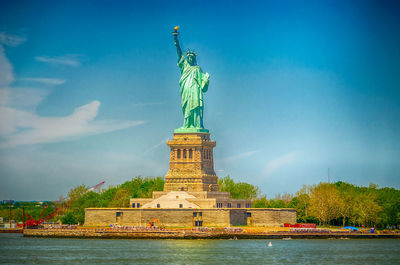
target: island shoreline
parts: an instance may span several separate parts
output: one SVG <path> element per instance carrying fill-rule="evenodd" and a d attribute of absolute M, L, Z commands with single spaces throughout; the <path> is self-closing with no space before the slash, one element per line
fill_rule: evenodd
<path fill-rule="evenodd" d="M 26 229 L 22 232 L 24 237 L 62 238 L 101 239 L 400 239 L 400 234 L 374 234 L 352 233 L 270 233 L 251 233 L 243 232 L 237 233 L 221 232 L 217 231 L 209 232 L 203 232 L 187 230 L 181 231 L 99 231 L 79 229 L 62 230 L 44 229 Z"/>

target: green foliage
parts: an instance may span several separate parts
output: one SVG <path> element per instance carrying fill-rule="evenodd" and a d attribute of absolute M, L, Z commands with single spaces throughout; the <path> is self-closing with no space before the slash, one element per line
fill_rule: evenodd
<path fill-rule="evenodd" d="M 382 212 L 379 214 L 380 222 L 383 226 L 400 224 L 400 191 L 393 188 L 383 188 L 376 190 L 377 200 L 379 204 L 382 208 Z"/>
<path fill-rule="evenodd" d="M 292 199 L 288 205 L 288 208 L 295 208 L 297 211 L 297 221 L 300 223 L 307 223 L 310 219 L 309 210 L 310 200 L 310 196 L 307 194 L 300 191 Z"/>
<path fill-rule="evenodd" d="M 43 213 L 42 218 L 46 217 L 49 214 L 58 206 L 53 202 L 47 201 L 49 202 L 38 203 L 40 202 L 16 202 L 12 207 L 11 219 L 19 222 L 23 222 L 23 207 L 25 210 L 25 221 L 29 220 L 26 214 L 28 214 L 35 219 L 39 219 L 40 216 L 43 210 L 46 203 L 48 206 Z M 9 219 L 9 204 L 0 203 L 0 216 L 7 220 Z M 54 221 L 54 218 L 50 219 Z"/>
<path fill-rule="evenodd" d="M 296 209 L 298 216 L 298 222 L 314 222 L 317 218 L 323 223 L 339 225 L 359 225 L 385 227 L 400 224 L 399 214 L 400 210 L 400 191 L 393 188 L 380 188 L 375 184 L 371 183 L 368 187 L 360 187 L 344 182 L 340 181 L 332 184 L 328 183 L 322 183 L 312 186 L 304 186 L 302 190 L 297 193 L 288 206 Z"/>
<path fill-rule="evenodd" d="M 233 199 L 252 199 L 252 207 L 259 208 L 296 208 L 298 222 L 319 222 L 337 225 L 360 225 L 384 227 L 396 225 L 400 225 L 400 191 L 393 188 L 380 188 L 375 184 L 371 184 L 367 187 L 359 187 L 345 182 L 323 183 L 316 185 L 303 186 L 294 197 L 289 194 L 278 195 L 276 198 L 267 200 L 266 196 L 260 196 L 259 188 L 244 182 L 236 182 L 228 176 L 218 180 L 220 191 L 230 192 Z M 105 189 L 100 193 L 89 191 L 83 184 L 74 188 L 68 193 L 68 200 L 63 206 L 54 202 L 45 202 L 41 204 L 34 202 L 18 202 L 12 205 L 12 219 L 22 222 L 22 208 L 35 219 L 39 218 L 45 204 L 49 206 L 43 214 L 44 218 L 56 208 L 61 206 L 66 208 L 61 219 L 64 224 L 84 223 L 85 208 L 102 207 L 129 207 L 129 198 L 151 198 L 153 191 L 163 191 L 164 179 L 160 177 L 153 178 L 149 177 L 144 178 L 139 176 L 118 186 Z M 0 215 L 7 220 L 9 215 L 9 205 L 0 203 Z"/>
<path fill-rule="evenodd" d="M 117 187 L 110 187 L 107 189 L 102 191 L 99 198 L 98 205 L 97 207 L 108 207 L 110 202 L 111 202 L 115 195 L 118 189 Z"/>
<path fill-rule="evenodd" d="M 220 191 L 225 192 L 230 192 L 232 198 L 239 199 L 252 199 L 256 198 L 259 194 L 259 188 L 250 184 L 243 182 L 239 182 L 237 183 L 232 179 L 228 176 L 225 177 L 218 180 Z"/>
<path fill-rule="evenodd" d="M 73 202 L 72 203 L 71 207 L 67 212 L 67 213 L 72 212 L 79 223 L 84 223 L 84 220 L 85 208 L 98 207 L 99 207 L 99 199 L 101 195 L 93 191 L 90 191 L 84 194 Z"/>
<path fill-rule="evenodd" d="M 252 207 L 257 208 L 267 208 L 268 206 L 268 201 L 266 197 L 266 196 L 263 197 L 254 199 L 253 201 L 252 199 Z"/>
<path fill-rule="evenodd" d="M 128 189 L 120 188 L 122 189 L 118 189 L 114 196 L 112 200 L 109 204 L 109 207 L 129 207 L 129 200 L 131 197 L 131 193 Z"/>
<path fill-rule="evenodd" d="M 284 201 L 282 200 L 276 199 L 272 199 L 268 201 L 268 208 L 285 208 L 287 207 Z"/>
<path fill-rule="evenodd" d="M 68 194 L 68 197 L 70 201 L 74 201 L 81 197 L 83 195 L 88 191 L 88 187 L 87 187 L 84 185 L 80 185 L 70 190 Z"/>
<path fill-rule="evenodd" d="M 124 188 L 128 190 L 132 193 L 132 197 L 135 198 L 151 198 L 152 196 L 153 191 L 162 191 L 163 189 L 164 184 L 164 180 L 162 177 L 152 178 L 149 177 L 145 178 L 138 177 L 129 182 L 126 182 L 120 186 L 122 187 L 120 188 Z"/>
<path fill-rule="evenodd" d="M 257 208 L 295 208 L 297 211 L 297 221 L 340 225 L 354 225 L 377 226 L 383 227 L 395 225 L 400 225 L 400 191 L 393 188 L 383 188 L 379 189 L 377 185 L 372 183 L 367 187 L 359 187 L 345 182 L 327 183 L 321 183 L 317 185 L 305 185 L 298 191 L 294 197 L 289 194 L 278 195 L 276 198 L 267 200 L 266 196 L 260 197 L 258 187 L 245 183 L 237 183 L 228 176 L 219 180 L 220 190 L 230 192 L 232 198 L 252 199 L 252 207 Z"/>
<path fill-rule="evenodd" d="M 360 187 L 344 182 L 337 182 L 335 184 L 343 195 L 347 194 L 348 198 L 347 202 L 352 205 L 352 216 L 349 217 L 349 223 L 355 224 L 376 225 L 380 227 L 384 227 L 396 225 L 400 225 L 399 212 L 400 214 L 400 191 L 393 188 L 380 188 L 375 184 L 371 183 L 368 187 Z"/>
<path fill-rule="evenodd" d="M 68 212 L 68 213 L 63 216 L 62 216 L 61 220 L 62 224 L 77 224 L 78 222 L 77 218 L 76 217 L 72 212 Z"/>
<path fill-rule="evenodd" d="M 355 198 L 355 218 L 353 219 L 356 223 L 368 226 L 371 226 L 379 222 L 379 213 L 382 212 L 382 207 L 378 203 L 376 197 L 378 196 L 373 192 L 370 191 L 358 194 Z"/>
<path fill-rule="evenodd" d="M 343 203 L 338 190 L 334 184 L 326 183 L 319 183 L 318 185 L 314 186 L 309 190 L 311 190 L 310 195 L 310 204 L 309 208 L 311 215 L 318 219 L 320 223 L 326 225 L 332 220 L 340 216 L 340 207 Z"/>
<path fill-rule="evenodd" d="M 116 187 L 109 187 L 108 189 L 104 189 L 100 194 L 93 191 L 88 191 L 87 187 L 82 185 L 74 188 L 68 193 L 68 200 L 67 205 L 69 206 L 62 218 L 68 215 L 68 220 L 72 220 L 80 223 L 84 223 L 85 208 L 110 207 L 129 207 L 129 199 L 138 197 L 145 198 L 151 198 L 153 191 L 163 191 L 164 179 L 160 177 L 153 178 L 149 177 L 143 178 L 138 176 Z M 71 216 L 75 218 L 73 220 Z"/>

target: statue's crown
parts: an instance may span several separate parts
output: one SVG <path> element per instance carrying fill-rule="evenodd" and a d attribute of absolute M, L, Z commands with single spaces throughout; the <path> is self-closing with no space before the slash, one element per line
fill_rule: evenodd
<path fill-rule="evenodd" d="M 197 56 L 198 54 L 192 50 L 188 49 L 186 52 L 186 56 L 191 55 L 193 55 Z"/>

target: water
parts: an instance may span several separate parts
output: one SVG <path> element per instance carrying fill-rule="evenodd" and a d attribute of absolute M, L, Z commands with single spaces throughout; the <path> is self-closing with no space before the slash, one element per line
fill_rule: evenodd
<path fill-rule="evenodd" d="M 400 239 L 368 239 L 358 240 L 354 239 L 344 240 L 334 239 L 294 240 L 115 240 L 93 239 L 67 239 L 25 238 L 18 234 L 0 234 L 0 264 L 7 264 L 231 264 L 362 264 L 400 264 Z M 268 242 L 272 242 L 272 246 L 268 248 Z"/>

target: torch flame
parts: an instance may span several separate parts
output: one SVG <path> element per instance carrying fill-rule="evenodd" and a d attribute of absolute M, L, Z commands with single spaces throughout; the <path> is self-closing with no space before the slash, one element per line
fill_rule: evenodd
<path fill-rule="evenodd" d="M 174 29 L 175 32 L 177 32 L 180 26 L 175 26 Z"/>

